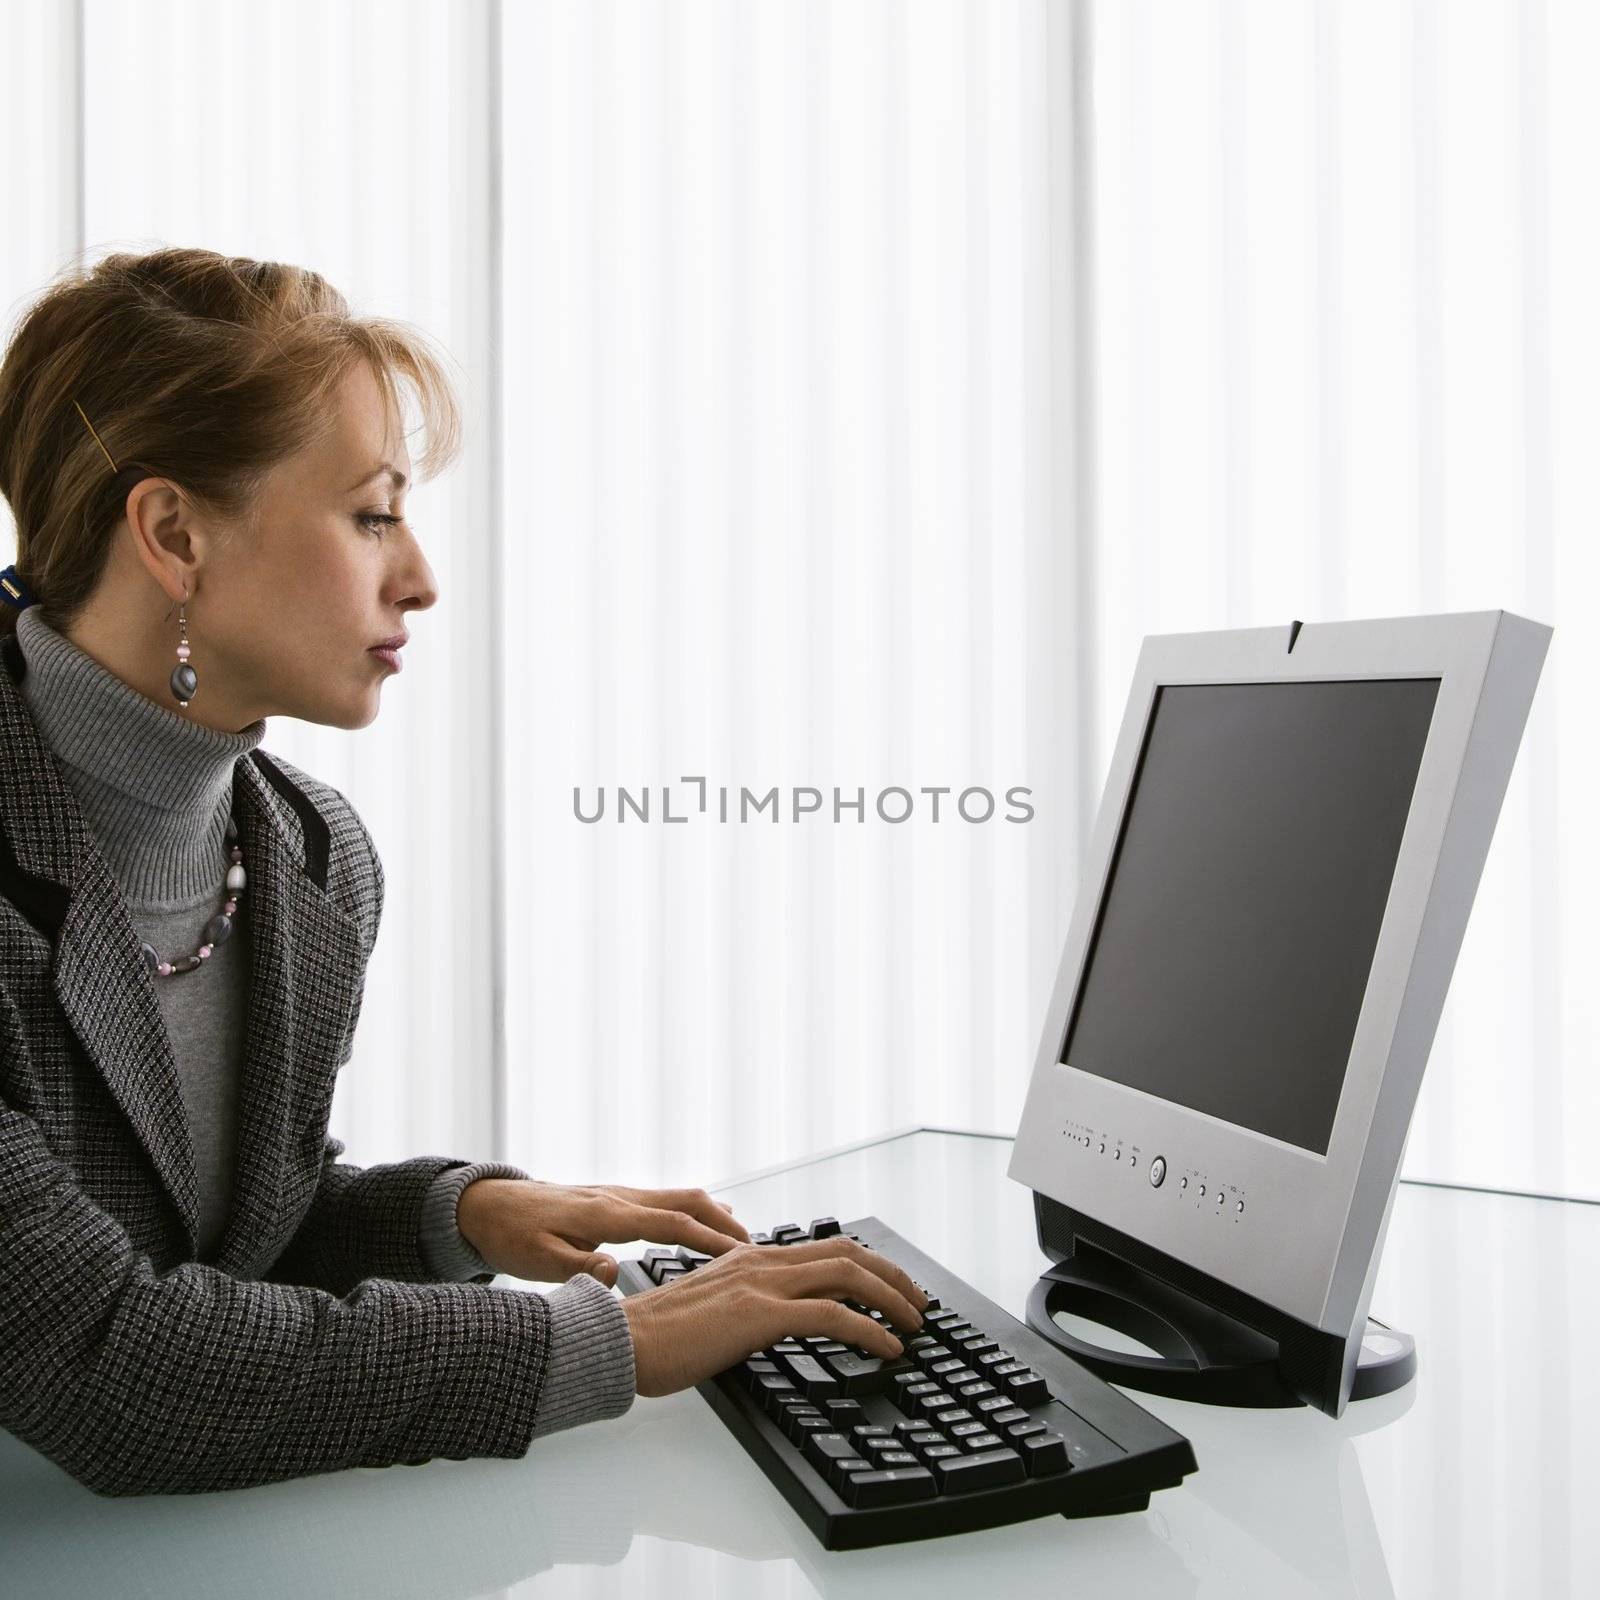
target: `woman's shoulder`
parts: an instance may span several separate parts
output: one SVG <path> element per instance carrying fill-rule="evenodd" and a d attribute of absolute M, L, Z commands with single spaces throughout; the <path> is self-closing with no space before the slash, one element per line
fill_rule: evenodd
<path fill-rule="evenodd" d="M 367 932 L 367 949 L 371 948 L 384 900 L 385 876 L 381 858 L 371 832 L 348 797 L 335 786 L 317 778 L 279 754 L 258 748 L 253 756 L 266 756 L 266 764 L 257 761 L 282 818 L 287 822 L 289 813 L 296 814 L 309 851 L 311 844 L 303 804 L 309 803 L 327 833 L 327 890 L 340 904 L 359 918 Z M 284 792 L 282 780 L 304 797 L 303 802 Z"/>

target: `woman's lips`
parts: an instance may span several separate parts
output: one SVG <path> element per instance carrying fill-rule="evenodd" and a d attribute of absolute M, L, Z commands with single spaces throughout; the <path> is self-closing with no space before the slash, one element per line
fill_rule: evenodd
<path fill-rule="evenodd" d="M 403 669 L 399 649 L 393 649 L 371 648 L 368 653 L 377 657 L 388 665 L 394 671 L 398 673 Z"/>

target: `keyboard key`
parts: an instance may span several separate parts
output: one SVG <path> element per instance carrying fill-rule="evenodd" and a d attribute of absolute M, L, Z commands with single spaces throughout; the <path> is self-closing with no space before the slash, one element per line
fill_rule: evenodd
<path fill-rule="evenodd" d="M 938 1377 L 948 1372 L 955 1372 L 963 1370 L 965 1363 L 960 1357 L 951 1356 L 945 1359 L 936 1361 L 926 1364 L 926 1369 L 931 1375 Z"/>
<path fill-rule="evenodd" d="M 784 1245 L 799 1241 L 806 1238 L 806 1231 L 796 1223 L 787 1223 L 773 1229 L 772 1234 L 774 1242 L 780 1245 Z"/>
<path fill-rule="evenodd" d="M 770 1413 L 773 1409 L 777 1401 L 786 1396 L 798 1396 L 798 1392 L 792 1382 L 785 1377 L 773 1375 L 762 1375 L 755 1380 L 752 1392 Z"/>
<path fill-rule="evenodd" d="M 977 1398 L 973 1408 L 980 1415 L 991 1418 L 1000 1411 L 1016 1409 L 1009 1397 L 992 1394 L 985 1397 Z"/>
<path fill-rule="evenodd" d="M 989 1414 L 989 1419 L 992 1425 L 1006 1425 L 1025 1422 L 1030 1420 L 1028 1411 L 1011 1404 L 1006 1410 L 997 1410 Z"/>
<path fill-rule="evenodd" d="M 813 1219 L 810 1227 L 809 1234 L 812 1239 L 819 1239 L 836 1236 L 841 1232 L 841 1226 L 836 1218 L 830 1216 Z"/>
<path fill-rule="evenodd" d="M 914 1408 L 914 1413 L 926 1419 L 937 1419 L 938 1414 L 952 1406 L 951 1397 L 941 1391 L 935 1393 L 921 1396 L 910 1402 Z"/>
<path fill-rule="evenodd" d="M 1013 1370 L 1020 1366 L 1007 1351 L 997 1348 L 991 1351 L 980 1354 L 974 1364 L 978 1367 L 987 1369 L 992 1373 L 996 1366 L 1007 1365 Z"/>
<path fill-rule="evenodd" d="M 876 1466 L 881 1469 L 907 1467 L 920 1465 L 917 1455 L 905 1450 L 879 1452 L 875 1459 Z"/>
<path fill-rule="evenodd" d="M 960 1442 L 962 1449 L 970 1453 L 983 1453 L 1001 1448 L 1011 1448 L 1006 1441 L 991 1433 L 980 1432 L 963 1437 Z"/>
<path fill-rule="evenodd" d="M 877 1392 L 885 1387 L 896 1373 L 910 1370 L 912 1364 L 903 1357 L 892 1360 L 876 1357 L 864 1357 L 852 1351 L 823 1358 L 828 1369 L 839 1382 L 841 1397 L 854 1397 Z"/>
<path fill-rule="evenodd" d="M 930 1465 L 936 1461 L 963 1457 L 963 1453 L 958 1445 L 942 1444 L 935 1446 L 931 1446 L 921 1452 L 924 1462 Z"/>
<path fill-rule="evenodd" d="M 910 1418 L 919 1422 L 926 1422 L 927 1414 L 923 1408 L 923 1401 L 931 1399 L 941 1406 L 948 1403 L 947 1398 L 937 1385 L 915 1384 L 895 1396 L 896 1405 Z"/>
<path fill-rule="evenodd" d="M 857 1455 L 853 1443 L 841 1432 L 814 1432 L 804 1439 L 802 1449 L 803 1457 L 826 1476 L 829 1468 L 834 1462 L 855 1459 Z"/>
<path fill-rule="evenodd" d="M 1020 1374 L 1015 1374 L 1004 1378 L 1005 1389 L 1018 1405 L 1040 1404 L 1051 1398 L 1046 1381 L 1030 1369 Z"/>
<path fill-rule="evenodd" d="M 746 1389 L 754 1390 L 758 1379 L 765 1376 L 782 1376 L 775 1363 L 762 1357 L 748 1359 L 736 1369 Z"/>
<path fill-rule="evenodd" d="M 843 1432 L 866 1421 L 865 1412 L 858 1401 L 834 1399 L 824 1402 L 821 1408 L 837 1428 Z"/>
<path fill-rule="evenodd" d="M 1013 1358 L 1008 1359 L 991 1367 L 991 1376 L 998 1378 L 1023 1373 L 1029 1370 L 1024 1363 L 1017 1361 Z"/>
<path fill-rule="evenodd" d="M 1025 1419 L 1004 1426 L 1003 1430 L 1007 1437 L 1014 1442 L 1043 1434 L 1049 1431 L 1044 1423 L 1027 1417 L 1027 1413 L 1022 1413 Z M 998 1424 L 999 1420 L 997 1416 L 993 1421 Z"/>
<path fill-rule="evenodd" d="M 1044 1476 L 1068 1470 L 1071 1464 L 1065 1439 L 1058 1435 L 1052 1433 L 1024 1439 L 1018 1447 L 1029 1477 Z"/>
<path fill-rule="evenodd" d="M 862 1424 L 854 1427 L 851 1431 L 851 1436 L 857 1443 L 859 1447 L 864 1447 L 869 1440 L 876 1438 L 889 1438 L 893 1436 L 890 1428 L 881 1424 Z"/>
<path fill-rule="evenodd" d="M 970 1362 L 975 1362 L 980 1355 L 998 1351 L 998 1346 L 994 1340 L 979 1333 L 954 1341 L 954 1347 Z"/>
<path fill-rule="evenodd" d="M 687 1268 L 692 1269 L 711 1260 L 711 1256 L 707 1253 L 695 1251 L 686 1246 L 680 1245 L 675 1252 L 676 1259 L 684 1264 Z"/>
<path fill-rule="evenodd" d="M 843 1495 L 844 1484 L 852 1473 L 873 1471 L 872 1464 L 864 1459 L 857 1457 L 830 1462 L 826 1475 L 829 1483 L 836 1493 Z"/>
<path fill-rule="evenodd" d="M 791 1379 L 804 1393 L 809 1400 L 819 1402 L 842 1397 L 839 1380 L 828 1371 L 817 1358 L 811 1355 L 790 1355 L 782 1358 Z"/>
<path fill-rule="evenodd" d="M 805 1437 L 810 1433 L 832 1431 L 832 1425 L 828 1418 L 818 1416 L 798 1415 L 792 1412 L 781 1425 L 789 1438 L 798 1445 L 803 1445 Z"/>
<path fill-rule="evenodd" d="M 937 1492 L 933 1474 L 925 1467 L 919 1465 L 851 1474 L 846 1478 L 842 1496 L 852 1507 L 866 1509 L 880 1506 L 910 1503 L 933 1498 Z"/>
<path fill-rule="evenodd" d="M 975 1434 L 988 1436 L 989 1428 L 987 1421 L 972 1420 L 960 1422 L 950 1425 L 948 1430 L 951 1437 L 955 1439 L 962 1439 Z"/>
<path fill-rule="evenodd" d="M 956 1393 L 967 1403 L 974 1403 L 984 1398 L 995 1396 L 998 1392 L 993 1384 L 981 1379 L 973 1379 L 963 1382 L 953 1378 L 947 1381 Z"/>
<path fill-rule="evenodd" d="M 1002 1447 L 960 1457 L 935 1460 L 931 1465 L 941 1493 L 957 1493 L 1025 1481 L 1027 1475 L 1022 1460 L 1015 1450 Z"/>
<path fill-rule="evenodd" d="M 936 1414 L 932 1420 L 940 1426 L 947 1428 L 957 1423 L 963 1423 L 977 1420 L 974 1413 L 966 1408 L 953 1406 Z"/>
<path fill-rule="evenodd" d="M 914 1353 L 908 1350 L 908 1354 L 925 1370 L 931 1369 L 932 1365 L 950 1357 L 953 1353 L 946 1347 L 938 1343 L 917 1348 Z"/>

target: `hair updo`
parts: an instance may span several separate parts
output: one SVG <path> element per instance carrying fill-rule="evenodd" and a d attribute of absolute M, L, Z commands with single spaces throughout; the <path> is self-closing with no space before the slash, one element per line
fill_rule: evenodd
<path fill-rule="evenodd" d="M 443 358 L 420 331 L 388 318 L 353 316 L 343 295 L 310 268 L 176 246 L 142 254 L 110 253 L 93 266 L 68 268 L 25 310 L 0 359 L 0 489 L 15 521 L 17 571 L 36 597 L 44 621 L 64 632 L 98 586 L 130 489 L 148 475 L 169 478 L 205 513 L 251 527 L 257 494 L 271 468 L 314 442 L 332 422 L 331 397 L 355 362 L 365 358 L 394 414 L 403 415 L 399 379 L 408 381 L 420 402 L 426 439 L 417 477 L 430 478 L 456 458 L 461 440 L 460 408 Z M 0 635 L 15 631 L 17 609 L 0 602 Z"/>

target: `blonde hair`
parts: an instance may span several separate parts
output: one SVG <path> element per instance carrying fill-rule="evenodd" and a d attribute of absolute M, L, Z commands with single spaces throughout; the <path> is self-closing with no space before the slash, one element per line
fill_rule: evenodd
<path fill-rule="evenodd" d="M 175 246 L 143 254 L 115 253 L 59 277 L 27 308 L 0 358 L 0 488 L 16 523 L 17 567 L 51 626 L 64 631 L 98 586 L 129 490 L 147 475 L 171 479 L 204 513 L 253 528 L 257 494 L 271 468 L 316 441 L 333 422 L 331 396 L 356 361 L 367 360 L 393 416 L 403 414 L 398 380 L 407 380 L 420 403 L 426 439 L 417 478 L 433 477 L 460 453 L 461 411 L 443 359 L 422 332 L 388 318 L 353 316 L 343 295 L 314 270 Z M 0 603 L 0 635 L 15 630 L 17 611 Z"/>

